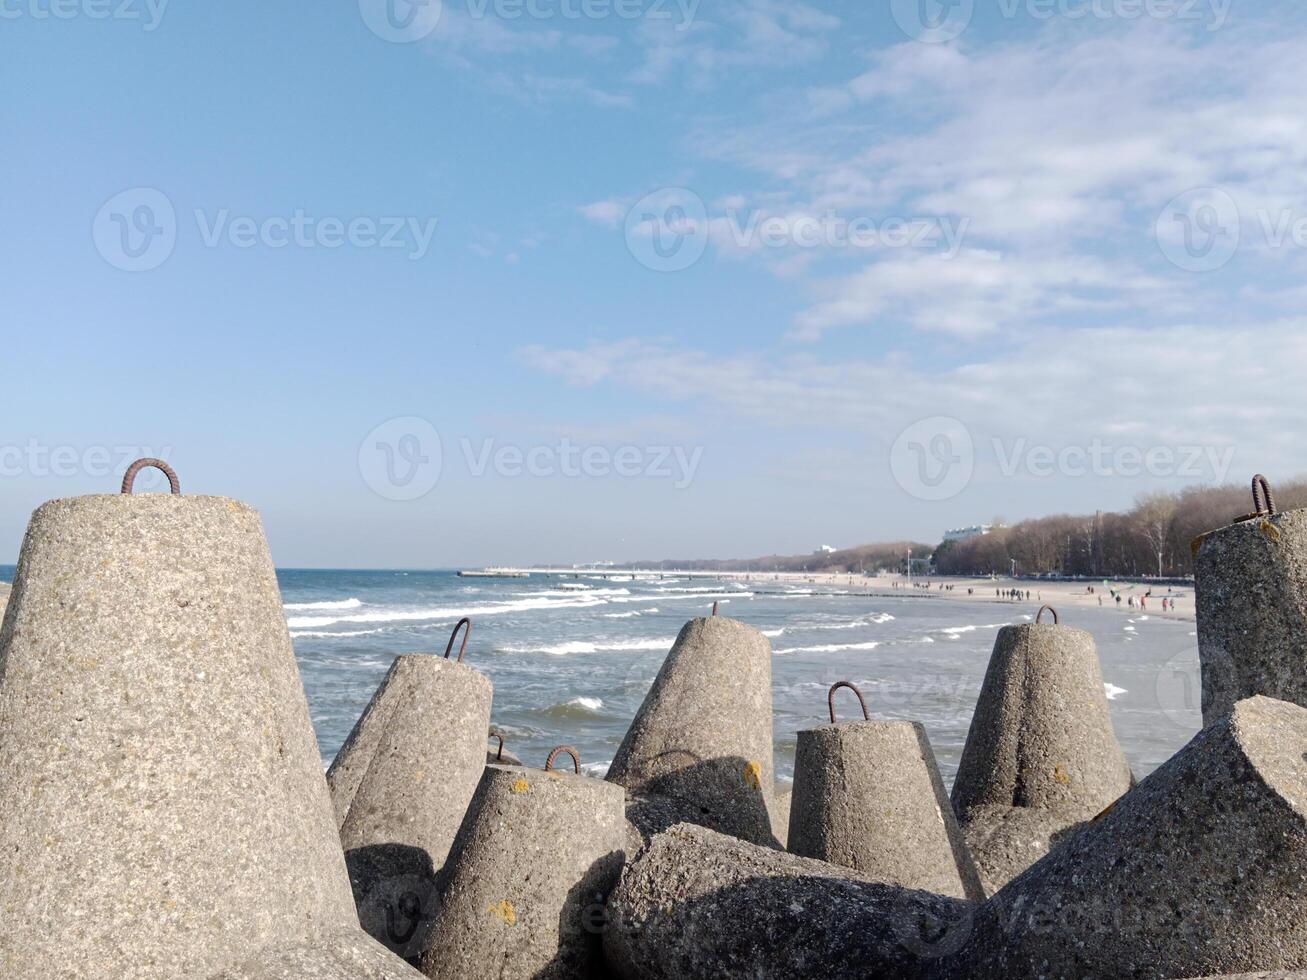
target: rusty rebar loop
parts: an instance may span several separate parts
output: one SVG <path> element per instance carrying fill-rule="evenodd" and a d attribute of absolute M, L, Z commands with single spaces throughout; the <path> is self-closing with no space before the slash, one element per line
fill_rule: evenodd
<path fill-rule="evenodd" d="M 1046 611 L 1052 614 L 1052 620 L 1054 625 L 1059 624 L 1059 617 L 1057 611 L 1050 605 L 1045 604 L 1041 607 L 1036 616 L 1035 623 L 1038 624 L 1042 621 L 1042 616 Z"/>
<path fill-rule="evenodd" d="M 552 750 L 548 757 L 544 768 L 546 772 L 552 771 L 555 760 L 562 753 L 566 753 L 571 756 L 573 761 L 575 774 L 580 775 L 581 771 L 579 757 L 577 751 L 571 746 L 563 745 L 557 747 Z"/>
<path fill-rule="evenodd" d="M 140 471 L 147 468 L 156 468 L 163 472 L 169 482 L 171 494 L 180 495 L 180 486 L 178 478 L 175 472 L 165 461 L 155 458 L 141 458 L 132 463 L 125 472 L 120 492 L 125 495 L 133 494 L 135 480 Z"/>
<path fill-rule="evenodd" d="M 1258 473 L 1252 479 L 1252 490 L 1254 515 L 1274 515 L 1276 511 L 1273 495 L 1269 483 L 1264 475 Z"/>
<path fill-rule="evenodd" d="M 831 724 L 836 724 L 835 695 L 840 688 L 848 688 L 857 696 L 865 720 L 870 720 L 869 710 L 865 699 L 861 691 L 851 681 L 842 680 L 832 685 L 828 693 L 828 704 Z"/>
<path fill-rule="evenodd" d="M 714 600 L 711 611 L 711 616 L 717 616 L 718 612 L 719 602 Z"/>
<path fill-rule="evenodd" d="M 500 732 L 492 730 L 489 733 L 488 737 L 498 739 L 498 747 L 496 755 L 496 762 L 501 762 L 505 743 L 504 737 Z"/>
<path fill-rule="evenodd" d="M 471 626 L 471 620 L 467 616 L 458 621 L 451 633 L 444 656 L 446 660 L 449 659 L 453 646 L 454 642 L 458 635 L 460 629 L 466 627 L 457 659 L 457 663 L 462 663 L 470 636 Z"/>

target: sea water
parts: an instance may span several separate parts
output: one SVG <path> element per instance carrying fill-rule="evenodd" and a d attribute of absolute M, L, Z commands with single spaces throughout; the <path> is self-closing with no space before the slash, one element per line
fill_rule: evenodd
<path fill-rule="evenodd" d="M 279 570 L 287 618 L 324 762 L 330 762 L 397 654 L 444 652 L 452 626 L 464 615 L 474 622 L 465 662 L 488 675 L 494 686 L 492 722 L 524 763 L 539 767 L 556 744 L 575 745 L 588 772 L 603 774 L 679 630 L 689 619 L 710 614 L 711 606 L 766 633 L 772 645 L 776 768 L 781 779 L 792 776 L 796 731 L 828 722 L 827 691 L 838 680 L 851 680 L 862 689 L 874 717 L 916 720 L 925 724 L 947 783 L 956 770 L 996 632 L 1004 624 L 1030 622 L 1040 603 L 970 601 L 917 592 L 867 594 L 866 590 L 758 578 L 742 581 L 667 576 L 603 578 L 588 573 L 511 579 L 458 578 L 454 572 Z M 1127 608 L 1063 608 L 1061 622 L 1088 630 L 1097 642 L 1116 732 L 1137 776 L 1142 778 L 1190 739 L 1201 725 L 1195 625 L 1153 617 Z M 836 702 L 841 721 L 859 716 L 857 700 L 845 690 Z"/>

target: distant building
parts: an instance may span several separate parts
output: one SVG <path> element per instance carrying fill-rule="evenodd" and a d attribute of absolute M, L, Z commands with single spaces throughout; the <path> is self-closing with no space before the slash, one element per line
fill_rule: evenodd
<path fill-rule="evenodd" d="M 947 530 L 944 535 L 943 540 L 945 542 L 966 540 L 971 538 L 988 534 L 994 530 L 995 526 L 990 524 L 984 524 L 967 527 Z"/>
<path fill-rule="evenodd" d="M 812 554 L 819 556 L 827 554 L 832 554 L 836 552 L 837 548 L 827 545 L 822 545 L 819 549 L 815 550 Z"/>

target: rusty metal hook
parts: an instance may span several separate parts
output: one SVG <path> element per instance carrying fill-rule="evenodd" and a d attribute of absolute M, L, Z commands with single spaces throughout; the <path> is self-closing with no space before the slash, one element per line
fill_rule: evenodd
<path fill-rule="evenodd" d="M 862 709 L 864 720 L 870 720 L 869 710 L 865 699 L 861 691 L 850 681 L 842 680 L 833 684 L 828 693 L 828 704 L 831 723 L 836 724 L 835 701 L 835 692 L 841 688 L 849 688 L 857 697 Z"/>
<path fill-rule="evenodd" d="M 1052 614 L 1053 620 L 1053 624 L 1056 625 L 1059 623 L 1059 617 L 1057 611 L 1049 605 L 1044 605 L 1039 610 L 1035 619 L 1035 623 L 1038 624 L 1041 622 L 1043 613 L 1046 611 Z"/>
<path fill-rule="evenodd" d="M 122 494 L 129 495 L 133 493 L 135 479 L 141 470 L 152 467 L 161 470 L 167 478 L 173 495 L 181 495 L 180 486 L 178 478 L 175 472 L 165 461 L 154 458 L 143 458 L 137 460 L 130 465 L 124 475 L 121 490 Z"/>
<path fill-rule="evenodd" d="M 458 664 L 462 662 L 470 636 L 471 624 L 470 618 L 464 617 L 457 622 L 450 636 L 444 656 L 448 660 L 460 628 L 466 627 L 457 660 Z"/>
<path fill-rule="evenodd" d="M 1274 515 L 1276 511 L 1274 500 L 1270 486 L 1265 476 L 1257 473 L 1252 479 L 1252 491 L 1254 511 L 1254 516 L 1265 514 Z"/>
<path fill-rule="evenodd" d="M 718 608 L 719 604 L 718 601 L 714 601 L 712 607 L 711 616 L 717 616 L 718 612 Z"/>
<path fill-rule="evenodd" d="M 563 745 L 553 749 L 549 755 L 544 768 L 546 772 L 552 771 L 554 762 L 559 754 L 564 752 L 570 755 L 574 764 L 574 771 L 579 776 L 581 772 L 579 757 L 575 749 L 570 746 Z"/>
<path fill-rule="evenodd" d="M 491 730 L 488 736 L 490 738 L 496 738 L 498 741 L 498 749 L 496 755 L 496 762 L 501 762 L 504 748 L 505 741 L 503 736 L 499 731 Z"/>

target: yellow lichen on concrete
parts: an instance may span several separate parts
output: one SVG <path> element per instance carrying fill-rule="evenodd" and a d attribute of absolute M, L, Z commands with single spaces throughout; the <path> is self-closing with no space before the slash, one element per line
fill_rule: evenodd
<path fill-rule="evenodd" d="M 529 785 L 526 779 L 520 777 L 511 784 L 511 791 L 518 794 L 525 793 L 529 791 Z"/>
<path fill-rule="evenodd" d="M 516 916 L 515 911 L 511 903 L 505 899 L 499 902 L 490 904 L 487 911 L 498 918 L 507 925 L 511 926 L 516 924 Z"/>
<path fill-rule="evenodd" d="M 1070 777 L 1059 764 L 1054 769 L 1053 776 L 1056 781 L 1063 785 L 1068 785 L 1070 782 Z"/>
<path fill-rule="evenodd" d="M 1261 534 L 1268 540 L 1274 543 L 1280 540 L 1281 535 L 1278 529 L 1273 523 L 1268 520 L 1262 520 L 1259 524 L 1258 529 Z"/>
<path fill-rule="evenodd" d="M 754 761 L 750 761 L 744 766 L 743 773 L 744 782 L 747 786 L 754 789 L 761 789 L 761 768 L 758 762 Z"/>

